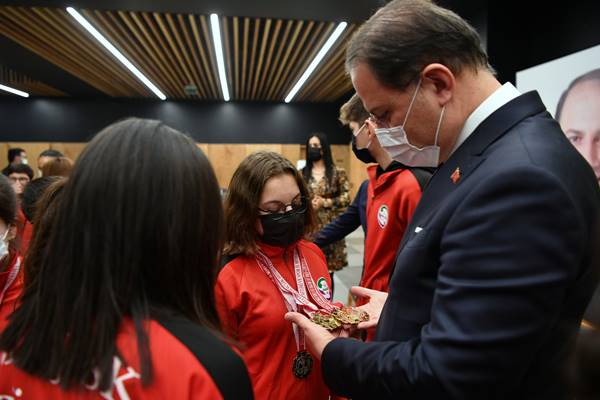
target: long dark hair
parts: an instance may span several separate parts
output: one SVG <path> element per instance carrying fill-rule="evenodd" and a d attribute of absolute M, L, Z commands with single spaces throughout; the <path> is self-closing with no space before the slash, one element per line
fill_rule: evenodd
<path fill-rule="evenodd" d="M 306 161 L 306 165 L 302 171 L 304 178 L 307 183 L 310 179 L 312 174 L 313 162 L 309 159 L 308 155 L 309 147 L 309 142 L 312 137 L 317 137 L 320 142 L 322 150 L 322 155 L 325 166 L 326 177 L 327 183 L 330 188 L 333 183 L 333 179 L 335 171 L 335 165 L 332 157 L 331 148 L 326 135 L 322 133 L 313 133 L 307 138 L 306 143 L 305 157 Z"/>
<path fill-rule="evenodd" d="M 58 379 L 63 388 L 89 383 L 94 369 L 99 372 L 99 390 L 111 388 L 113 357 L 117 355 L 116 337 L 124 317 L 130 317 L 135 324 L 143 385 L 152 382 L 152 370 L 148 339 L 144 326 L 147 320 L 164 312 L 176 312 L 195 322 L 217 329 L 219 324 L 214 302 L 214 288 L 223 233 L 223 216 L 217 181 L 207 158 L 191 139 L 158 121 L 129 119 L 108 126 L 94 138 L 81 155 L 61 193 L 47 243 L 35 268 L 36 274 L 27 281 L 21 306 L 16 310 L 0 340 L 0 349 L 9 352 L 16 366 L 41 378 Z"/>
<path fill-rule="evenodd" d="M 225 200 L 226 238 L 225 254 L 229 255 L 238 254 L 254 254 L 257 249 L 256 241 L 259 235 L 256 229 L 256 222 L 259 217 L 259 212 L 258 208 L 261 194 L 268 179 L 284 174 L 288 174 L 294 177 L 302 196 L 309 198 L 308 190 L 304 181 L 298 171 L 288 159 L 277 153 L 269 151 L 258 151 L 247 156 L 240 164 L 234 173 L 229 186 Z M 308 201 L 305 215 L 304 234 L 307 235 L 311 233 L 315 225 L 315 220 L 311 202 Z"/>

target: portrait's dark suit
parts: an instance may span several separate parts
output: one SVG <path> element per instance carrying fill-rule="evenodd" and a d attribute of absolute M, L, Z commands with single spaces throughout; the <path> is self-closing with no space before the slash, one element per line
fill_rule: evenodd
<path fill-rule="evenodd" d="M 325 349 L 322 359 L 324 379 L 334 392 L 356 399 L 559 399 L 567 397 L 561 377 L 584 311 L 597 283 L 600 241 L 598 230 L 600 192 L 592 169 L 568 141 L 557 123 L 547 112 L 537 93 L 531 92 L 520 96 L 501 107 L 483 121 L 432 177 L 402 241 L 390 283 L 389 295 L 378 325 L 375 342 L 365 344 L 351 339 L 335 339 Z"/>

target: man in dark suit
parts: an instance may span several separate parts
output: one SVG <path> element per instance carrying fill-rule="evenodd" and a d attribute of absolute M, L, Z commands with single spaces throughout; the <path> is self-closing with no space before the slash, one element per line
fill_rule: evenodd
<path fill-rule="evenodd" d="M 510 83 L 502 85 L 496 80 L 474 29 L 458 16 L 427 1 L 409 0 L 390 2 L 360 28 L 348 46 L 346 61 L 355 89 L 374 118 L 369 133 L 377 135 L 397 162 L 440 166 L 427 187 L 402 240 L 389 286 L 389 294 L 353 288 L 355 293 L 370 296 L 371 321 L 358 325 L 363 328 L 377 324 L 376 342 L 368 343 L 336 337 L 297 312 L 285 316 L 305 330 L 309 350 L 321 360 L 324 379 L 334 393 L 357 399 L 562 399 L 568 397 L 560 375 L 574 342 L 583 313 L 598 280 L 600 237 L 598 229 L 600 194 L 593 170 L 568 142 L 556 121 L 547 113 L 536 91 L 520 95 Z"/>

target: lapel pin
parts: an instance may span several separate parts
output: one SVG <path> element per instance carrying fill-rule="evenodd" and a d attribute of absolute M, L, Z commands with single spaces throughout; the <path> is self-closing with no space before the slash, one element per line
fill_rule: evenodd
<path fill-rule="evenodd" d="M 454 171 L 450 177 L 450 178 L 454 184 L 458 184 L 456 183 L 460 180 L 461 176 L 460 168 L 458 166 Z"/>

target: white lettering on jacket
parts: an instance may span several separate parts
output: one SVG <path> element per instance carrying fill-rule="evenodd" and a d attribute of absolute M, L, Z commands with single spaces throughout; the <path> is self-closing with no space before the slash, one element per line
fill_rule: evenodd
<path fill-rule="evenodd" d="M 124 371 L 121 372 L 122 367 L 124 367 L 123 362 L 117 357 L 113 357 L 113 381 L 111 389 L 99 393 L 102 398 L 108 400 L 131 400 L 126 388 L 126 382 L 135 379 L 141 379 L 141 375 L 131 367 L 126 367 Z M 13 388 L 13 394 L 4 394 L 0 393 L 0 400 L 16 400 L 25 394 L 23 390 L 19 388 Z M 90 385 L 85 385 L 86 389 L 93 391 L 98 390 L 100 375 L 98 370 L 94 370 L 94 383 Z M 4 352 L 0 352 L 0 367 L 12 364 L 12 359 L 8 353 Z M 57 385 L 61 382 L 57 379 L 49 381 L 52 384 Z M 113 396 L 117 393 L 117 397 Z"/>

